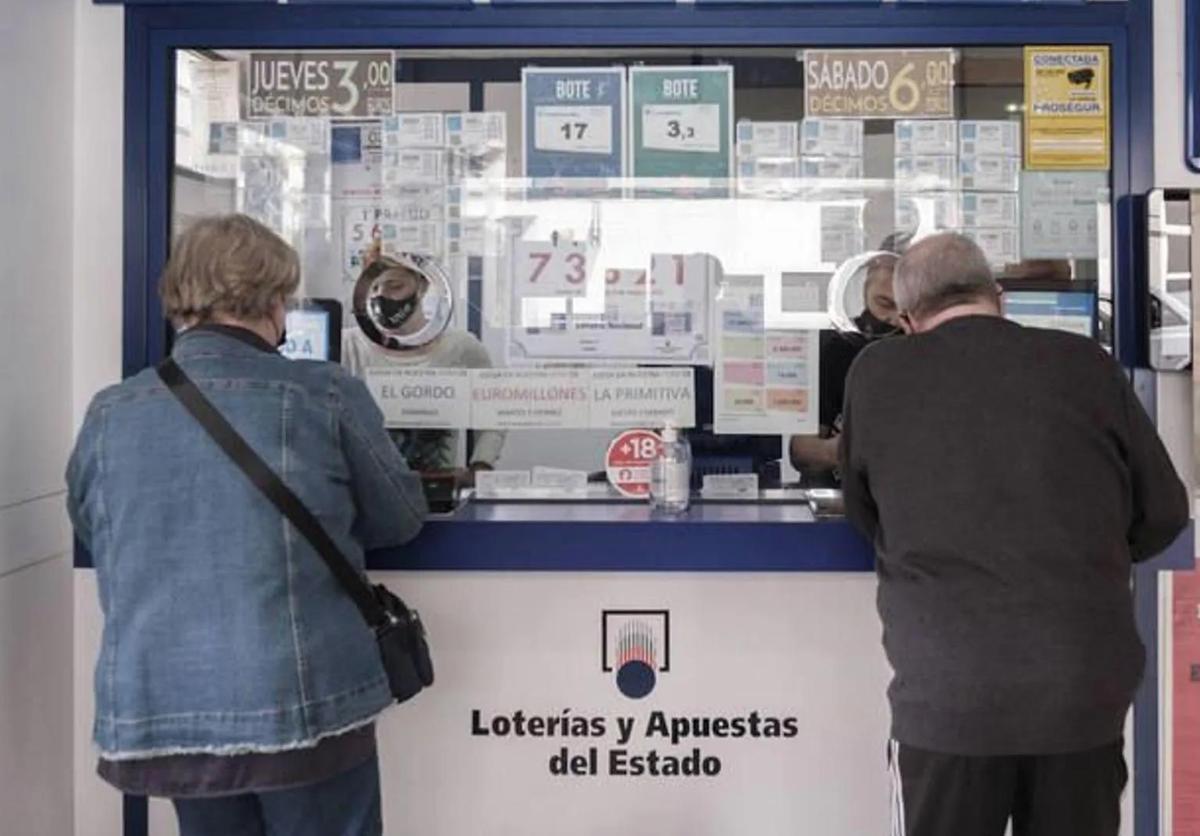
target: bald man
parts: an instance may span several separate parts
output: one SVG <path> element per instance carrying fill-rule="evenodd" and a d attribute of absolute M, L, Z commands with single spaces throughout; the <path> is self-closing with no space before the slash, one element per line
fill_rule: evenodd
<path fill-rule="evenodd" d="M 1014 836 L 1118 836 L 1120 797 L 1127 779 L 1121 734 L 1144 664 L 1130 593 L 1131 565 L 1162 552 L 1185 529 L 1189 514 L 1187 493 L 1124 372 L 1094 340 L 1064 332 L 1022 327 L 1001 317 L 1000 293 L 982 251 L 961 234 L 930 236 L 909 249 L 895 269 L 895 299 L 906 338 L 879 342 L 859 354 L 848 379 L 841 452 L 845 504 L 849 518 L 875 544 L 884 645 L 895 675 L 890 688 L 895 836 L 1002 836 L 1011 818 Z"/>

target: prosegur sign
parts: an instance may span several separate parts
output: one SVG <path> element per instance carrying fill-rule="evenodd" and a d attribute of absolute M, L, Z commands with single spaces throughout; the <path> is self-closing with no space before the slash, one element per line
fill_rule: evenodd
<path fill-rule="evenodd" d="M 1109 83 L 1109 51 L 1107 46 L 1038 46 L 1024 49 L 1026 168 L 1031 169 L 1066 170 L 1108 170 L 1111 162 Z"/>
<path fill-rule="evenodd" d="M 390 115 L 393 111 L 393 56 L 391 52 L 325 52 L 306 51 L 302 52 L 251 52 L 245 95 L 242 99 L 242 119 L 254 119 L 272 117 L 323 117 L 357 119 Z"/>
<path fill-rule="evenodd" d="M 803 54 L 805 69 L 805 116 L 813 118 L 893 119 L 902 118 L 954 118 L 953 93 L 957 52 L 952 49 L 897 50 L 893 49 L 851 50 L 806 50 Z"/>

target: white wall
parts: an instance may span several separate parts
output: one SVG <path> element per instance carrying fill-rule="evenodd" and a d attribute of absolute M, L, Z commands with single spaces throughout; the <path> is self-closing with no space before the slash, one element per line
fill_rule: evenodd
<path fill-rule="evenodd" d="M 73 293 L 80 303 L 74 306 L 72 319 L 74 427 L 79 425 L 90 398 L 97 390 L 120 379 L 122 312 L 122 216 L 124 15 L 119 7 L 93 5 L 92 0 L 74 0 L 76 20 L 74 96 L 74 159 L 75 163 Z"/>
<path fill-rule="evenodd" d="M 70 215 L 74 242 L 71 295 L 78 300 L 71 317 L 73 378 L 70 392 L 63 397 L 74 412 L 69 432 L 78 426 L 94 392 L 120 379 L 122 336 L 122 213 L 124 14 L 120 6 L 95 6 L 91 0 L 73 0 L 75 17 L 74 124 L 74 207 Z M 120 795 L 95 777 L 95 753 L 91 744 L 92 695 L 91 676 L 99 640 L 100 615 L 94 585 L 76 578 L 74 597 L 66 604 L 76 612 L 73 667 L 75 711 L 73 723 L 68 724 L 74 739 L 74 833 L 113 836 L 120 833 Z M 73 832 L 62 828 L 54 836 Z"/>
<path fill-rule="evenodd" d="M 4 322 L 0 333 L 0 465 L 0 706 L 0 806 L 3 832 L 28 836 L 60 836 L 72 829 L 71 786 L 71 592 L 70 543 L 63 505 L 63 473 L 71 431 L 71 268 L 73 0 L 0 0 L 0 97 L 6 105 L 0 143 L 0 304 Z"/>

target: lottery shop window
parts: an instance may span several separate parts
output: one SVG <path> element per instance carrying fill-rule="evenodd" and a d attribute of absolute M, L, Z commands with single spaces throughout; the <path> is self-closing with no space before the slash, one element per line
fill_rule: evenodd
<path fill-rule="evenodd" d="M 303 265 L 303 296 L 341 305 L 344 333 L 295 343 L 299 356 L 335 355 L 369 385 L 409 463 L 425 471 L 501 470 L 496 490 L 583 490 L 588 499 L 616 499 L 617 491 L 600 478 L 613 437 L 628 429 L 687 428 L 699 472 L 754 474 L 759 489 L 837 483 L 824 467 L 788 456 L 790 438 L 836 434 L 844 363 L 827 356 L 845 337 L 857 345 L 887 329 L 887 311 L 868 302 L 883 255 L 935 231 L 960 230 L 983 247 L 1028 323 L 1103 334 L 1109 285 L 1108 56 L 1100 47 L 878 49 L 672 48 L 537 50 L 212 50 L 178 52 L 173 227 L 178 232 L 199 215 L 239 211 L 261 220 L 297 249 Z M 1091 118 L 1064 124 L 1066 104 Z"/>

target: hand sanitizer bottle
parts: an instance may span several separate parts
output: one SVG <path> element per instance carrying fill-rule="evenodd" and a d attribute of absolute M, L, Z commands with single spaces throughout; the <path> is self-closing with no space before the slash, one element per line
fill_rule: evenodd
<path fill-rule="evenodd" d="M 686 439 L 680 437 L 678 430 L 673 424 L 668 423 L 661 432 L 662 442 L 659 457 L 652 463 L 650 496 L 653 507 L 671 513 L 682 513 L 689 507 L 692 458 L 690 445 Z"/>

